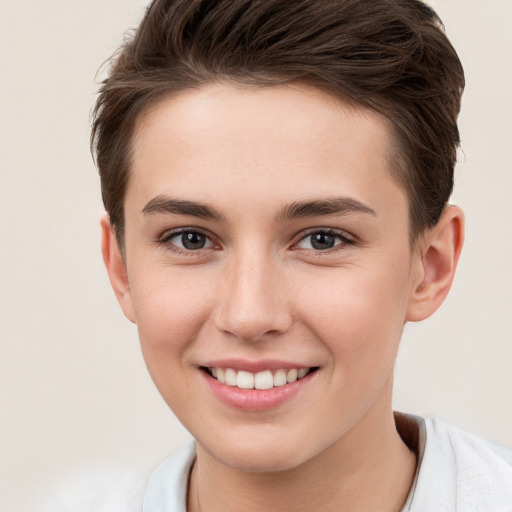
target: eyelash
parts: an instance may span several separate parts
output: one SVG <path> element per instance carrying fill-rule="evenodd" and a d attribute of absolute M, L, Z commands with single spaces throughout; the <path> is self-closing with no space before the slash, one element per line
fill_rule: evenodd
<path fill-rule="evenodd" d="M 349 237 L 345 232 L 332 228 L 313 228 L 302 235 L 300 239 L 294 245 L 295 248 L 301 242 L 314 235 L 320 234 L 326 236 L 331 236 L 337 239 L 339 242 L 331 248 L 323 249 L 303 249 L 311 251 L 320 256 L 323 254 L 327 254 L 345 249 L 349 245 L 353 245 L 357 242 L 353 238 Z M 301 250 L 301 248 L 297 248 L 294 250 Z"/>
<path fill-rule="evenodd" d="M 216 243 L 212 240 L 212 236 L 202 230 L 195 228 L 183 228 L 178 230 L 164 233 L 157 241 L 158 245 L 167 247 L 165 248 L 174 254 L 189 256 L 197 256 L 203 249 L 208 249 L 212 246 L 215 247 Z M 172 239 L 186 234 L 200 235 L 205 237 L 210 246 L 195 250 L 191 249 L 181 248 L 171 242 Z"/>
<path fill-rule="evenodd" d="M 292 245 L 293 250 L 304 250 L 312 252 L 319 256 L 323 254 L 327 254 L 341 250 L 347 246 L 356 244 L 356 240 L 348 236 L 345 232 L 332 228 L 314 228 L 300 235 L 300 239 Z M 178 230 L 166 233 L 156 241 L 161 246 L 166 246 L 167 250 L 179 255 L 192 256 L 196 256 L 201 253 L 204 249 L 209 249 L 216 246 L 215 242 L 212 240 L 212 236 L 201 230 L 196 228 L 183 228 Z M 200 235 L 205 237 L 210 246 L 198 248 L 197 250 L 191 249 L 183 249 L 170 242 L 174 238 L 185 235 L 185 234 Z M 298 247 L 298 244 L 306 240 L 310 237 L 317 234 L 334 237 L 339 241 L 333 247 L 324 249 L 307 249 Z"/>

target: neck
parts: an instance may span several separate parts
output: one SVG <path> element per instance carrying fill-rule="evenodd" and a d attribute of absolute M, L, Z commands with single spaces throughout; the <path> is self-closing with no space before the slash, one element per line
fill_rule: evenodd
<path fill-rule="evenodd" d="M 404 505 L 415 474 L 416 457 L 404 444 L 397 432 L 390 407 L 383 420 L 382 411 L 369 411 L 354 428 L 336 443 L 312 459 L 292 469 L 275 473 L 260 473 L 242 472 L 226 466 L 215 459 L 198 444 L 197 459 L 192 471 L 189 485 L 188 512 L 259 512 L 271 510 L 277 512 L 289 511 L 308 512 L 315 510 L 326 512 L 366 512 L 373 509 L 382 512 L 399 512 Z"/>

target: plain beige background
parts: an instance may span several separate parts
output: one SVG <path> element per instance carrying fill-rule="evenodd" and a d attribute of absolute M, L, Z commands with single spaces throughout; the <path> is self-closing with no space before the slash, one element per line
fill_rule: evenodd
<path fill-rule="evenodd" d="M 114 470 L 148 472 L 188 437 L 158 395 L 143 365 L 135 328 L 123 318 L 112 293 L 100 257 L 98 220 L 102 212 L 98 179 L 88 150 L 89 112 L 94 100 L 96 70 L 122 40 L 125 29 L 136 24 L 144 11 L 144 0 L 0 0 L 0 512 L 29 510 L 32 498 L 85 469 L 91 476 Z M 438 0 L 430 2 L 437 8 L 466 68 L 467 82 L 461 124 L 463 147 L 457 171 L 454 201 L 465 209 L 467 216 L 467 242 L 452 293 L 441 311 L 422 325 L 407 325 L 397 367 L 395 408 L 421 414 L 437 414 L 491 440 L 512 447 L 512 228 L 512 30 L 512 0 Z M 46 510 L 42 502 L 32 510 Z"/>

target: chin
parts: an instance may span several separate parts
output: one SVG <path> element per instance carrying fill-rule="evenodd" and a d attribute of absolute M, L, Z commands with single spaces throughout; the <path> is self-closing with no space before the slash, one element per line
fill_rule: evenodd
<path fill-rule="evenodd" d="M 291 470 L 299 466 L 315 454 L 308 455 L 309 451 L 303 442 L 297 442 L 289 437 L 285 442 L 282 436 L 267 436 L 263 440 L 261 434 L 253 437 L 248 436 L 243 440 L 232 436 L 224 443 L 215 442 L 206 444 L 199 443 L 211 456 L 224 465 L 238 471 L 256 473 L 273 473 Z"/>
<path fill-rule="evenodd" d="M 237 471 L 249 473 L 276 473 L 291 470 L 299 466 L 303 461 L 299 459 L 296 454 L 289 454 L 283 453 L 279 450 L 262 450 L 257 448 L 245 451 L 240 450 L 219 454 L 218 460 L 225 465 Z"/>

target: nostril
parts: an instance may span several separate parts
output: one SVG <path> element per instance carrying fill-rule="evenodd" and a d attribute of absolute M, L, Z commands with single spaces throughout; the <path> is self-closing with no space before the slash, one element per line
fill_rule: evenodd
<path fill-rule="evenodd" d="M 250 246 L 241 247 L 231 259 L 227 271 L 227 278 L 221 285 L 216 297 L 216 310 L 213 317 L 217 328 L 225 334 L 233 336 L 242 341 L 253 342 L 279 335 L 289 329 L 291 322 L 286 293 L 280 269 L 276 267 L 277 263 L 272 259 L 267 250 L 258 251 L 252 239 Z M 259 247 L 265 247 L 264 243 Z"/>
<path fill-rule="evenodd" d="M 232 302 L 224 309 L 219 311 L 215 321 L 216 327 L 225 334 L 245 342 L 256 342 L 267 339 L 277 337 L 289 330 L 292 324 L 291 316 L 286 305 L 282 305 L 262 304 L 263 305 L 252 304 L 251 308 L 249 304 L 242 304 L 234 297 Z"/>

